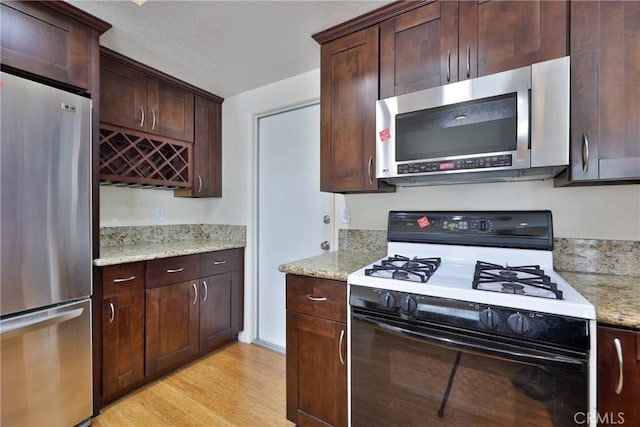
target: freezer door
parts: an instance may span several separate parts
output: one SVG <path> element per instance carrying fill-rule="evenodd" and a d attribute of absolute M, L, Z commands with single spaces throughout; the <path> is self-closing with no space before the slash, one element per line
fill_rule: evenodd
<path fill-rule="evenodd" d="M 0 214 L 0 295 L 2 315 L 54 304 L 91 295 L 92 250 L 91 243 L 91 101 L 83 97 L 4 73 L 0 73 L 0 103 L 2 124 L 0 136 Z"/>
<path fill-rule="evenodd" d="M 88 299 L 82 301 L 11 318 L 0 322 L 0 357 L 2 366 L 0 404 L 0 426 L 73 426 L 92 416 L 91 314 L 91 305 Z"/>

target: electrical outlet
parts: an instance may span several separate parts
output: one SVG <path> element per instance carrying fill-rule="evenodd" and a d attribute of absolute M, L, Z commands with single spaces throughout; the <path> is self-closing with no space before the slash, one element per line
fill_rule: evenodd
<path fill-rule="evenodd" d="M 349 224 L 351 220 L 351 213 L 350 208 L 349 206 L 345 206 L 342 208 L 341 217 L 341 223 L 344 224 Z"/>
<path fill-rule="evenodd" d="M 154 209 L 155 220 L 159 221 L 163 221 L 165 219 L 165 215 L 164 208 L 160 207 Z"/>

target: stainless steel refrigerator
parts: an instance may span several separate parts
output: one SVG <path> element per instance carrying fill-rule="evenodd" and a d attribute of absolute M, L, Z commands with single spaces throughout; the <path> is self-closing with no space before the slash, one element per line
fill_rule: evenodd
<path fill-rule="evenodd" d="M 1 386 L 0 426 L 71 426 L 88 422 L 92 413 L 91 298 L 92 288 L 91 206 L 91 101 L 83 97 L 6 73 L 0 73 L 0 243 L 0 320 Z"/>

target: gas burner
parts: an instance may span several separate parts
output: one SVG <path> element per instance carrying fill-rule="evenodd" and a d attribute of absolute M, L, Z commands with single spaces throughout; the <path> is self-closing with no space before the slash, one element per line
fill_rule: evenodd
<path fill-rule="evenodd" d="M 524 292 L 525 287 L 522 285 L 515 283 L 508 282 L 500 284 L 502 285 L 501 292 L 507 293 L 520 294 L 522 295 L 525 294 L 525 290 Z"/>
<path fill-rule="evenodd" d="M 557 284 L 551 281 L 549 276 L 544 274 L 544 271 L 538 265 L 520 266 L 498 265 L 481 261 L 477 261 L 472 286 L 475 289 L 540 297 L 563 300 L 563 295 L 562 291 L 557 289 Z"/>
<path fill-rule="evenodd" d="M 411 258 L 399 255 L 395 255 L 387 258 L 380 261 L 380 264 L 375 264 L 370 268 L 365 269 L 365 275 L 370 276 L 376 276 L 400 280 L 426 283 L 431 276 L 439 266 L 441 261 L 440 258 Z"/>

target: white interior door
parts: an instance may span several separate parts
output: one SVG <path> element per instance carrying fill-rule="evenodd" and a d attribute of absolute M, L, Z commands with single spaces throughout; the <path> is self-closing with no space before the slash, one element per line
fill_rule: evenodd
<path fill-rule="evenodd" d="M 333 217 L 328 225 L 323 222 L 324 216 L 332 213 L 332 194 L 320 192 L 320 120 L 319 105 L 315 104 L 259 118 L 258 125 L 258 340 L 268 346 L 284 350 L 286 333 L 285 310 L 285 274 L 277 270 L 280 264 L 324 253 L 320 245 L 324 240 L 332 244 Z"/>

